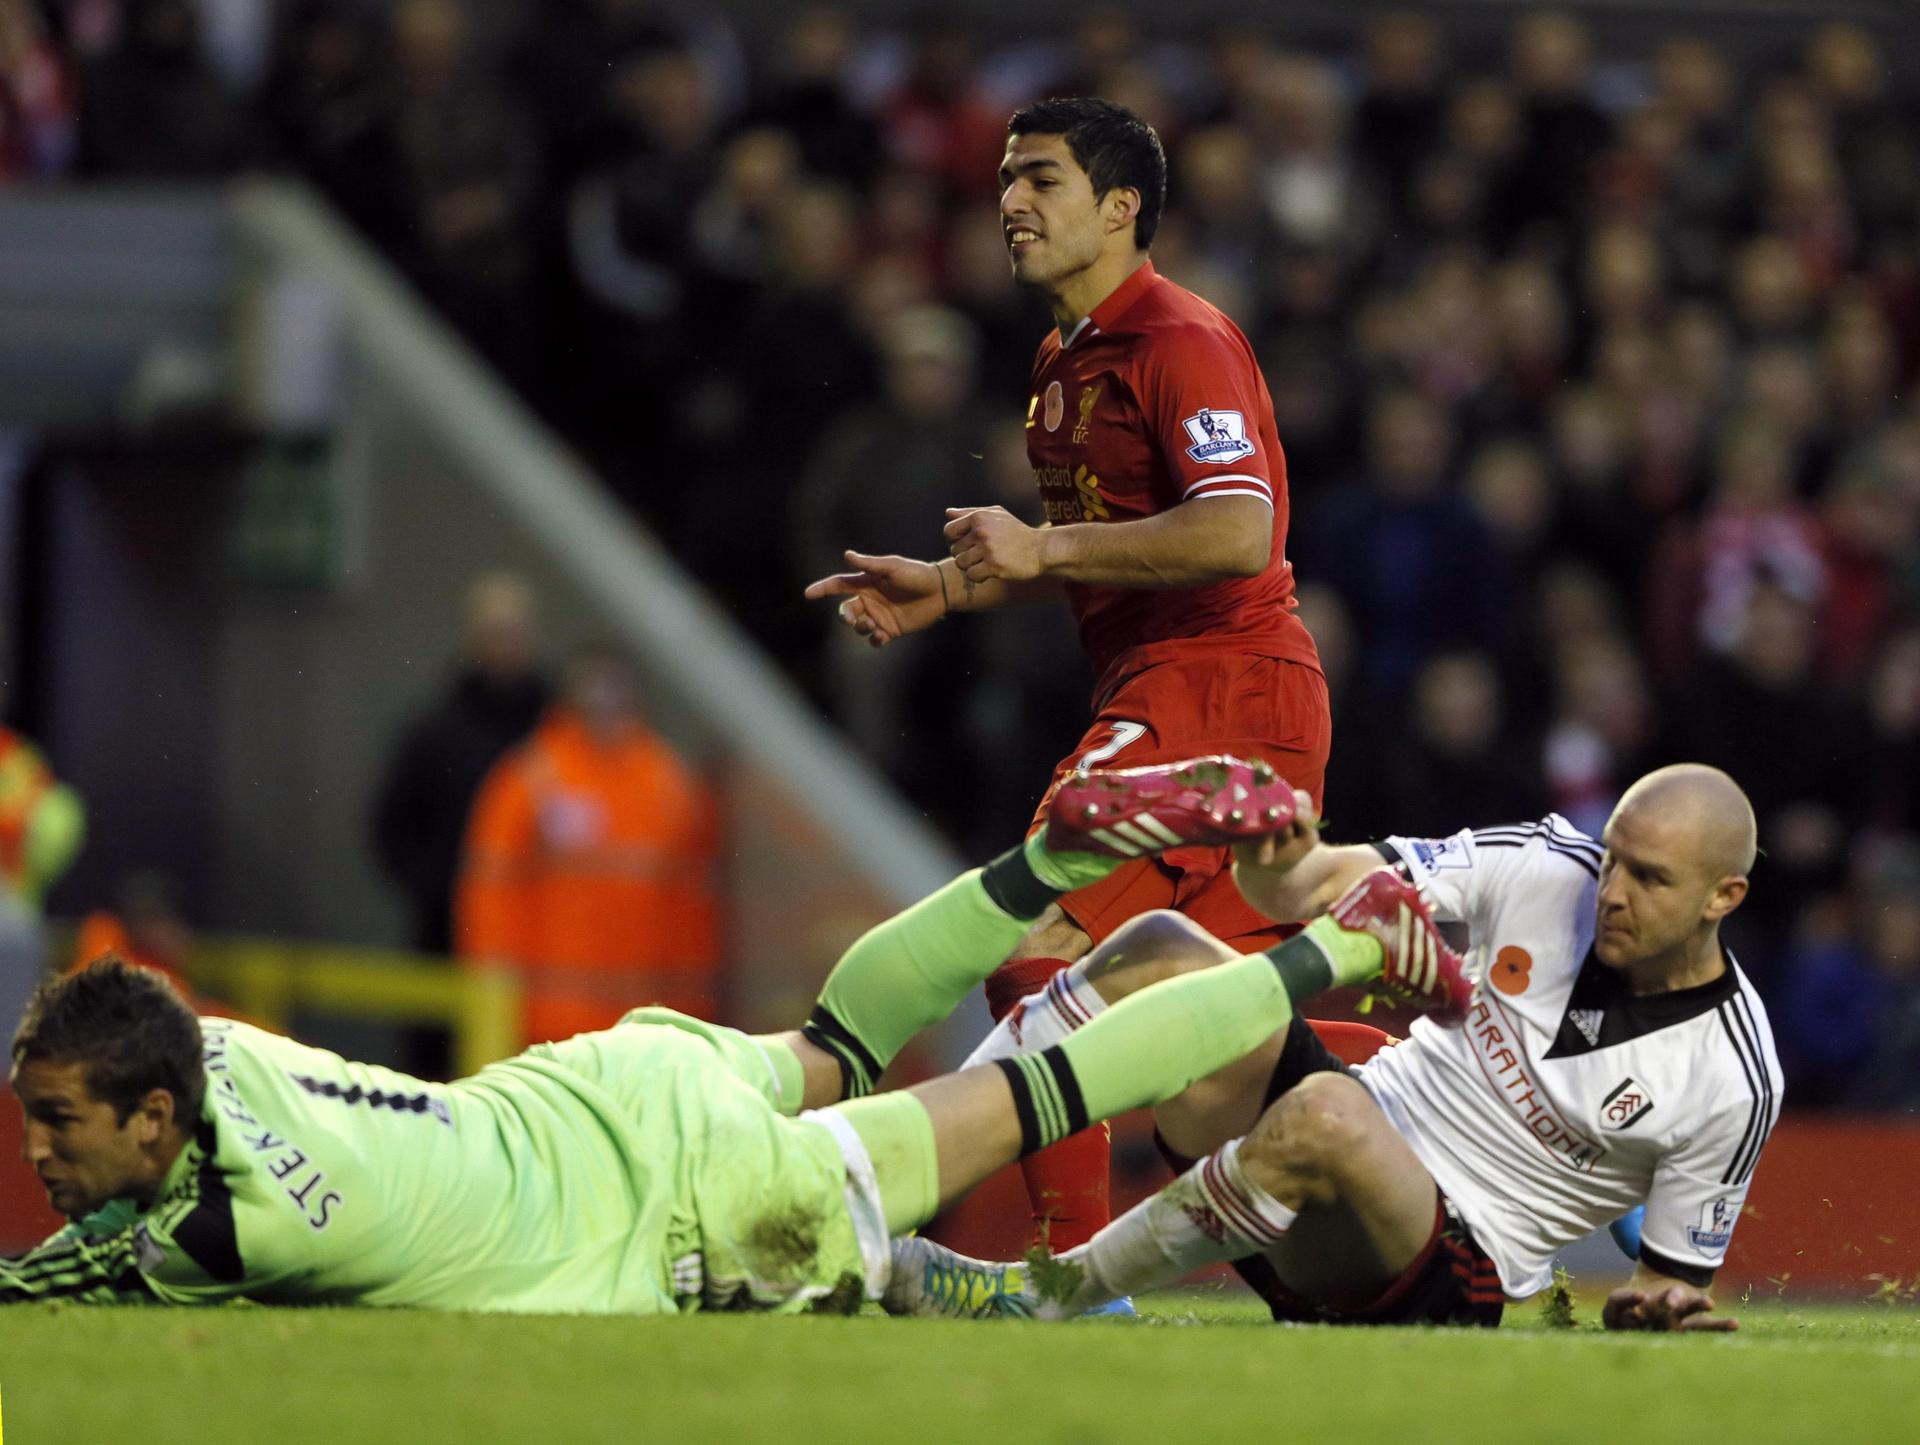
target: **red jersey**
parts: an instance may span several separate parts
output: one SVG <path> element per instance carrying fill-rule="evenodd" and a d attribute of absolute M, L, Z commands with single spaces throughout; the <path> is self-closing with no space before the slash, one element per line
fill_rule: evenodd
<path fill-rule="evenodd" d="M 1217 308 L 1159 275 L 1148 261 L 1107 297 L 1064 342 L 1056 330 L 1040 343 L 1027 422 L 1027 449 L 1050 524 L 1121 522 L 1158 514 L 1191 499 L 1234 495 L 1258 496 L 1272 505 L 1270 561 L 1261 575 L 1184 588 L 1148 589 L 1067 584 L 1067 595 L 1097 678 L 1096 697 L 1138 668 L 1221 649 L 1319 664 L 1311 638 L 1294 613 L 1294 582 L 1284 549 L 1288 517 L 1285 464 L 1266 386 L 1244 333 Z"/>

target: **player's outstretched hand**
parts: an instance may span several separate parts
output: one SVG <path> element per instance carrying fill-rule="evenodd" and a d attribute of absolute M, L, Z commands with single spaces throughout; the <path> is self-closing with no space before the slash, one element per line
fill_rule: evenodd
<path fill-rule="evenodd" d="M 935 564 L 900 556 L 862 554 L 849 550 L 843 554 L 852 571 L 825 577 L 808 585 L 803 595 L 809 600 L 841 597 L 837 612 L 840 620 L 875 647 L 882 647 L 906 634 L 926 629 L 945 615 L 948 605 Z"/>
<path fill-rule="evenodd" d="M 967 582 L 974 585 L 993 580 L 1019 582 L 1032 580 L 1045 574 L 1046 530 L 1032 527 L 1000 506 L 980 508 L 948 508 L 949 520 L 943 530 L 953 556 Z"/>
<path fill-rule="evenodd" d="M 1603 1310 L 1603 1325 L 1611 1330 L 1686 1331 L 1732 1331 L 1738 1328 L 1736 1319 L 1711 1315 L 1714 1304 L 1710 1296 L 1695 1287 L 1677 1282 L 1652 1290 L 1624 1287 L 1611 1292 Z"/>

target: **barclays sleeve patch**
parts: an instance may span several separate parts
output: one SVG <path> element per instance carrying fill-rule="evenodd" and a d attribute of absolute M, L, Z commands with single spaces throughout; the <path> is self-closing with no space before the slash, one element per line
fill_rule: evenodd
<path fill-rule="evenodd" d="M 1198 462 L 1213 464 L 1232 463 L 1253 454 L 1257 448 L 1248 436 L 1244 413 L 1239 411 L 1203 408 L 1197 414 L 1184 420 L 1183 426 L 1192 442 L 1186 449 L 1188 457 Z"/>
<path fill-rule="evenodd" d="M 1722 1197 L 1703 1205 L 1699 1224 L 1687 1229 L 1689 1242 L 1702 1253 L 1713 1254 L 1723 1251 L 1728 1247 L 1737 1210 L 1736 1202 L 1730 1197 Z"/>

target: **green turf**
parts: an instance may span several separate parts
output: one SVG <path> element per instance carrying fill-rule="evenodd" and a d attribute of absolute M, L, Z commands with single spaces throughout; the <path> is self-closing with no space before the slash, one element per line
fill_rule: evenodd
<path fill-rule="evenodd" d="M 1054 1325 L 716 1316 L 657 1320 L 476 1317 L 348 1310 L 98 1310 L 33 1305 L 0 1310 L 0 1403 L 7 1442 L 404 1442 L 773 1440 L 778 1442 L 896 1440 L 1146 1441 L 1176 1445 L 1223 1439 L 1526 1442 L 1674 1439 L 1728 1442 L 1920 1438 L 1920 1310 L 1911 1305 L 1806 1308 L 1768 1301 L 1748 1304 L 1738 1336 L 1653 1338 L 1545 1328 L 1530 1305 L 1503 1331 L 1370 1331 L 1272 1327 L 1243 1294 L 1187 1294 L 1150 1301 L 1147 1321 Z"/>

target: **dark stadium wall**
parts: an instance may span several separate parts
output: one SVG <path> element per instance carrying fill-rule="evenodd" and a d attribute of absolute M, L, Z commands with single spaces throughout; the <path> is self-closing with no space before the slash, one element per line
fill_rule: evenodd
<path fill-rule="evenodd" d="M 592 623 L 564 577 L 398 430 L 380 437 L 381 463 L 351 488 L 355 514 L 338 578 L 323 585 L 271 584 L 236 576 L 230 548 L 236 480 L 247 454 L 228 446 L 165 451 L 71 448 L 46 528 L 45 595 L 35 605 L 50 662 L 37 715 L 51 753 L 88 802 L 89 844 L 51 903 L 67 916 L 102 905 L 127 869 L 163 867 L 180 878 L 193 922 L 208 929 L 395 945 L 406 939 L 400 908 L 371 861 L 366 816 L 379 771 L 400 724 L 445 684 L 456 653 L 459 598 L 469 577 L 489 567 L 515 566 L 534 580 L 556 651 L 587 634 Z"/>
<path fill-rule="evenodd" d="M 51 474 L 35 539 L 37 596 L 28 612 L 40 658 L 33 720 L 57 769 L 81 794 L 88 811 L 88 839 L 79 859 L 48 900 L 55 914 L 77 914 L 109 903 L 117 880 L 131 870 L 163 869 L 179 884 L 190 915 L 211 904 L 213 750 L 218 744 L 215 643 L 220 605 L 216 525 L 238 456 L 229 444 L 169 448 L 55 447 L 46 464 Z"/>

